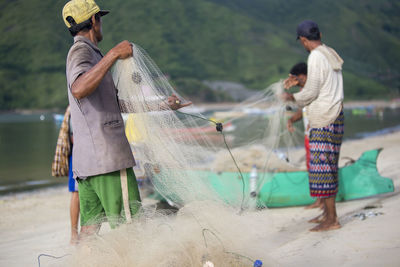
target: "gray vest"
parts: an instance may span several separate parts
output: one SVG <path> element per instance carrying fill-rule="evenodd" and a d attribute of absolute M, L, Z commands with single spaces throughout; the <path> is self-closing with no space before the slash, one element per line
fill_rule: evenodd
<path fill-rule="evenodd" d="M 91 41 L 84 37 L 80 36 L 76 36 L 72 47 L 70 48 L 67 59 L 66 69 L 68 89 L 68 95 L 71 112 L 71 121 L 74 132 L 74 143 L 72 156 L 74 177 L 85 179 L 89 176 L 107 173 L 127 168 L 133 167 L 135 163 L 129 144 L 125 135 L 124 124 L 120 111 L 117 96 L 117 91 L 114 84 L 111 73 L 107 72 L 97 89 L 90 95 L 79 100 L 73 97 L 71 93 L 71 84 L 82 74 L 88 71 L 100 61 L 103 57 L 100 51 Z"/>

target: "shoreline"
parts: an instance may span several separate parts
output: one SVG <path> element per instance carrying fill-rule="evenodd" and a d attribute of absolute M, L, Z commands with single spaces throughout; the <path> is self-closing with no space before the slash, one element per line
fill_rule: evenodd
<path fill-rule="evenodd" d="M 12 190 L 8 190 L 4 192 L 1 191 L 1 185 L 0 188 L 0 200 L 9 197 L 7 196 L 12 196 L 20 194 L 30 194 L 36 191 L 40 191 L 48 189 L 52 189 L 66 187 L 68 184 L 67 178 L 65 178 L 66 181 L 60 181 L 61 179 L 55 180 L 57 179 L 51 180 L 42 180 L 28 181 L 24 183 L 19 183 L 11 185 L 5 185 L 2 187 L 14 188 L 18 189 L 14 191 Z M 397 134 L 396 133 L 400 134 L 400 125 L 396 125 L 398 126 L 390 127 L 371 132 L 360 132 L 359 137 L 349 138 L 343 140 L 344 143 L 351 142 L 359 142 L 371 138 L 381 138 L 387 135 Z"/>
<path fill-rule="evenodd" d="M 400 108 L 400 99 L 385 100 L 378 99 L 374 100 L 354 100 L 344 101 L 344 109 L 363 108 L 371 107 L 378 108 Z M 26 109 L 4 110 L 0 110 L 0 115 L 14 114 L 25 115 L 41 114 L 52 113 L 63 113 L 66 109 L 58 108 L 52 108 L 48 109 Z M 227 108 L 231 108 L 240 103 L 241 102 L 220 102 L 216 103 L 210 102 L 200 102 L 198 103 L 194 103 L 195 107 L 207 109 Z"/>
<path fill-rule="evenodd" d="M 400 100 L 396 99 L 390 100 L 382 100 L 379 99 L 375 100 L 354 100 L 344 101 L 343 105 L 345 109 L 364 108 L 372 107 L 375 108 L 390 108 L 394 109 L 396 108 L 400 108 Z M 240 103 L 241 102 L 221 102 L 219 103 L 194 103 L 196 107 L 201 108 L 208 109 L 227 108 L 231 108 Z"/>
<path fill-rule="evenodd" d="M 19 189 L 15 191 L 8 191 L 4 193 L 0 193 L 0 201 L 1 201 L 10 197 L 13 198 L 18 197 L 18 195 L 25 196 L 48 191 L 57 191 L 60 189 L 68 191 L 68 182 L 65 177 L 65 181 L 57 181 L 51 182 L 52 180 L 39 180 L 33 182 L 38 184 L 37 187 L 27 184 L 28 189 Z M 388 128 L 365 134 L 361 133 L 364 136 L 357 138 L 345 139 L 342 146 L 341 153 L 341 159 L 343 155 L 342 151 L 344 147 L 347 154 L 349 152 L 346 148 L 346 144 L 359 143 L 364 143 L 364 141 L 376 139 L 381 139 L 387 137 L 398 135 L 400 136 L 400 125 Z M 370 142 L 366 142 L 365 151 L 373 148 L 374 147 L 367 144 Z M 42 183 L 40 181 L 45 181 L 49 184 Z M 19 183 L 15 185 L 20 185 Z"/>

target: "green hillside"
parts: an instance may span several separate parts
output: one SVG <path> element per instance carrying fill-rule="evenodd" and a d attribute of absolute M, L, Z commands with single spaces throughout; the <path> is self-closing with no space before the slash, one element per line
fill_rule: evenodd
<path fill-rule="evenodd" d="M 336 49 L 345 60 L 344 71 L 345 93 L 347 99 L 389 98 L 397 96 L 400 89 L 400 2 L 393 0 L 338 1 L 314 0 L 307 1 L 291 0 L 284 1 L 272 0 L 167 0 L 163 1 L 135 0 L 98 1 L 99 6 L 112 12 L 103 19 L 104 40 L 99 47 L 105 52 L 117 43 L 125 39 L 139 44 L 147 51 L 163 72 L 168 74 L 178 90 L 191 98 L 211 101 L 215 99 L 211 91 L 202 84 L 202 80 L 224 80 L 238 82 L 252 89 L 263 89 L 273 82 L 286 76 L 291 65 L 307 59 L 307 54 L 295 38 L 295 30 L 297 23 L 304 19 L 313 19 L 319 23 L 323 36 L 323 41 Z M 66 102 L 65 58 L 72 40 L 61 18 L 61 11 L 65 1 L 53 0 L 4 0 L 0 4 L 0 109 L 65 107 Z"/>

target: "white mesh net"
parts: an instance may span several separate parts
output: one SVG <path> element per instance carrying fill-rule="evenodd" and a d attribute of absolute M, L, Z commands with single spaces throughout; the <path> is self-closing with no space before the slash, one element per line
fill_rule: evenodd
<path fill-rule="evenodd" d="M 166 216 L 144 206 L 132 224 L 125 225 L 103 236 L 95 236 L 95 245 L 80 248 L 76 256 L 68 260 L 67 264 L 83 266 L 208 266 L 207 261 L 213 262 L 217 266 L 252 266 L 255 259 L 260 258 L 266 261 L 265 238 L 272 221 L 265 219 L 265 214 L 245 210 L 256 205 L 255 200 L 250 195 L 248 182 L 243 179 L 243 173 L 249 172 L 254 164 L 259 171 L 258 188 L 277 171 L 298 170 L 300 166 L 304 166 L 302 142 L 302 132 L 298 129 L 293 135 L 286 130 L 287 104 L 282 102 L 279 97 L 283 89 L 281 82 L 274 84 L 245 101 L 228 110 L 217 110 L 201 114 L 194 105 L 175 111 L 168 108 L 167 97 L 173 94 L 177 95 L 183 103 L 188 103 L 171 86 L 166 78 L 141 48 L 133 44 L 133 57 L 117 62 L 113 70 L 113 77 L 117 88 L 121 110 L 125 119 L 126 134 L 138 164 L 135 175 L 148 177 L 158 192 L 171 203 L 181 208 L 176 217 Z M 216 122 L 223 124 L 222 134 L 216 130 Z"/>
<path fill-rule="evenodd" d="M 287 131 L 285 115 L 287 107 L 278 97 L 283 89 L 281 82 L 274 84 L 266 89 L 228 111 L 214 113 L 214 118 L 210 119 L 206 116 L 196 112 L 193 106 L 176 111 L 169 109 L 166 100 L 169 95 L 175 94 L 185 103 L 186 101 L 173 89 L 164 75 L 140 47 L 133 45 L 133 57 L 117 62 L 113 72 L 113 76 L 118 92 L 121 110 L 126 118 L 126 132 L 134 155 L 152 181 L 158 192 L 174 203 L 181 206 L 195 200 L 224 200 L 209 178 L 214 174 L 224 172 L 236 172 L 240 177 L 240 172 L 249 172 L 252 166 L 256 165 L 261 175 L 258 184 L 262 184 L 270 172 L 299 169 L 292 163 L 297 162 L 289 151 L 300 143 L 299 132 L 292 134 Z M 242 205 L 249 195 L 242 196 L 239 189 L 236 199 L 230 198 L 229 204 L 236 206 Z M 217 132 L 215 125 L 209 120 L 222 122 L 224 126 L 223 134 Z"/>

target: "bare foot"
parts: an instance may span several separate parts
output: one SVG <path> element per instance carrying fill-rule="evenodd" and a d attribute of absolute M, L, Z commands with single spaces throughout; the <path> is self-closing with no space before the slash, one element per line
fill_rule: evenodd
<path fill-rule="evenodd" d="M 341 227 L 340 223 L 336 220 L 332 221 L 325 220 L 325 221 L 314 227 L 315 228 L 313 228 L 309 230 L 313 232 L 317 232 L 333 230 L 341 228 Z"/>
<path fill-rule="evenodd" d="M 79 242 L 79 237 L 77 233 L 72 233 L 71 235 L 70 244 L 73 245 L 77 245 Z"/>
<path fill-rule="evenodd" d="M 317 203 L 319 202 L 314 202 L 314 203 L 309 205 L 304 208 L 305 209 L 311 209 L 318 208 L 322 209 L 323 208 L 323 204 Z"/>
<path fill-rule="evenodd" d="M 316 208 L 323 209 L 324 205 L 321 199 L 319 197 L 314 203 L 305 207 L 305 209 L 311 209 Z"/>
<path fill-rule="evenodd" d="M 325 221 L 326 219 L 326 218 L 325 214 L 320 214 L 322 215 L 319 215 L 316 217 L 308 221 L 310 223 L 319 223 L 319 224 Z"/>
<path fill-rule="evenodd" d="M 75 246 L 79 244 L 79 239 L 72 239 L 71 237 L 70 244 L 70 245 Z"/>

